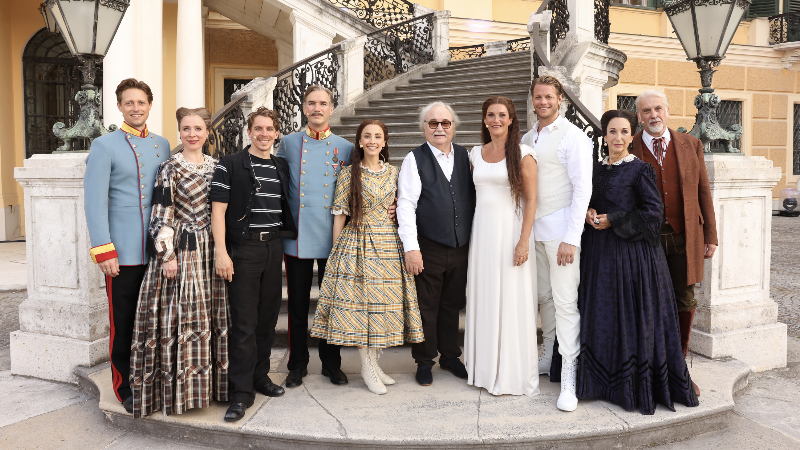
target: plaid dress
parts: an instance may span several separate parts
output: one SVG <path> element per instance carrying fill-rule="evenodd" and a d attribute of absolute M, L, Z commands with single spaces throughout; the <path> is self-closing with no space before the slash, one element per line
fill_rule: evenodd
<path fill-rule="evenodd" d="M 399 237 L 397 224 L 388 218 L 388 208 L 393 202 L 396 195 L 398 168 L 386 164 L 381 171 L 375 172 L 362 167 L 363 212 L 359 226 L 346 225 L 335 242 L 327 263 L 311 335 L 337 345 L 382 348 L 403 345 L 404 339 L 412 343 L 422 342 L 424 338 L 414 279 L 406 270 L 402 243 Z M 349 214 L 351 167 L 344 167 L 339 174 L 332 209 L 333 214 Z"/>
<path fill-rule="evenodd" d="M 191 164 L 179 153 L 160 165 L 156 178 L 153 196 L 154 205 L 149 230 L 155 249 L 141 287 L 132 342 L 130 382 L 134 400 L 134 418 L 142 417 L 162 408 L 165 415 L 180 414 L 188 409 L 208 407 L 213 394 L 218 401 L 228 401 L 228 325 L 230 321 L 226 284 L 215 272 L 214 262 L 215 250 L 212 236 L 209 192 L 216 161 L 207 155 L 202 165 Z M 168 280 L 162 275 L 162 262 L 171 259 L 174 255 L 177 259 L 178 269 L 176 279 Z M 167 236 L 170 228 L 174 233 L 172 237 Z"/>

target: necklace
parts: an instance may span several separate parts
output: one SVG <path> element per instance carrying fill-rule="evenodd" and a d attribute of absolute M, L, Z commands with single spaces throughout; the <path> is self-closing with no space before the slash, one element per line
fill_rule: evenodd
<path fill-rule="evenodd" d="M 251 168 L 253 171 L 253 175 L 258 185 L 256 189 L 256 192 L 260 192 L 261 186 L 261 185 L 260 181 L 256 175 L 255 170 L 253 166 L 252 156 L 253 155 L 248 152 L 249 159 L 251 163 Z"/>

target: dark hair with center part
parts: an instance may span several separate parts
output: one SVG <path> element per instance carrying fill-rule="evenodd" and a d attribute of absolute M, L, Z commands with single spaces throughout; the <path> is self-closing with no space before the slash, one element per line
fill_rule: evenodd
<path fill-rule="evenodd" d="M 355 140 L 355 147 L 352 154 L 351 163 L 350 207 L 350 220 L 354 226 L 358 224 L 362 217 L 363 211 L 362 177 L 361 162 L 364 157 L 364 150 L 360 143 L 363 131 L 367 125 L 376 125 L 380 127 L 384 135 L 385 145 L 381 151 L 380 156 L 382 156 L 386 164 L 388 164 L 389 156 L 389 135 L 387 126 L 379 120 L 369 119 L 362 122 L 358 127 Z"/>
<path fill-rule="evenodd" d="M 482 119 L 485 120 L 487 116 L 489 107 L 495 104 L 499 104 L 505 106 L 508 111 L 509 118 L 511 121 L 508 128 L 508 133 L 505 145 L 505 160 L 512 197 L 514 198 L 516 208 L 519 209 L 523 193 L 522 166 L 520 129 L 519 122 L 513 101 L 506 97 L 498 96 L 489 98 L 483 103 L 482 110 Z M 491 137 L 488 128 L 484 125 L 481 129 L 481 135 L 483 144 L 491 143 Z"/>

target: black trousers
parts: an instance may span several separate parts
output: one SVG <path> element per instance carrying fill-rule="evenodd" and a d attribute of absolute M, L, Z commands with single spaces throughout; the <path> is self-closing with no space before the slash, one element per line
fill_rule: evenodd
<path fill-rule="evenodd" d="M 415 279 L 425 341 L 412 344 L 412 355 L 418 365 L 434 365 L 433 359 L 440 355 L 439 363 L 445 367 L 451 360 L 459 358 L 462 352 L 458 344 L 459 312 L 466 306 L 466 291 L 469 245 L 453 248 L 420 236 L 418 238 L 423 261 L 424 269 Z"/>
<path fill-rule="evenodd" d="M 665 223 L 662 227 L 660 234 L 661 242 L 665 253 L 667 264 L 671 277 L 676 299 L 677 307 L 679 312 L 686 312 L 696 310 L 697 304 L 694 292 L 694 285 L 688 285 L 688 267 L 685 237 L 685 233 L 676 234 L 669 223 Z"/>
<path fill-rule="evenodd" d="M 307 340 L 308 336 L 308 320 L 310 301 L 310 293 L 313 280 L 313 267 L 314 259 L 302 259 L 286 254 L 284 258 L 286 269 L 288 300 L 289 335 L 290 356 L 288 362 L 288 370 L 306 369 L 310 359 Z M 330 370 L 340 369 L 341 364 L 340 345 L 328 344 L 326 340 L 319 339 L 319 354 L 323 368 Z M 324 275 L 327 259 L 317 259 L 318 273 L 318 286 L 321 286 Z"/>
<path fill-rule="evenodd" d="M 123 401 L 132 395 L 129 383 L 131 346 L 139 294 L 142 282 L 147 269 L 147 265 L 119 266 L 119 273 L 116 277 L 106 276 L 106 288 L 109 301 L 110 341 L 110 358 L 112 374 L 113 389 L 119 401 Z"/>
<path fill-rule="evenodd" d="M 280 310 L 282 293 L 281 266 L 283 247 L 281 238 L 265 242 L 247 239 L 240 244 L 230 243 L 230 255 L 233 263 L 234 275 L 229 285 L 229 298 L 231 317 L 229 345 L 229 377 L 231 401 L 252 405 L 255 398 L 254 384 L 269 378 L 271 349 L 275 339 L 275 329 Z"/>

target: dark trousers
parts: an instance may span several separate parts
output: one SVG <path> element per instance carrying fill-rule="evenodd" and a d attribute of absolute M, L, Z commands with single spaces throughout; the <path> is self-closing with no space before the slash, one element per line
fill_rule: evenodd
<path fill-rule="evenodd" d="M 281 239 L 274 239 L 267 242 L 252 240 L 246 240 L 239 244 L 232 243 L 230 249 L 234 272 L 232 280 L 229 284 L 230 311 L 231 315 L 229 350 L 229 366 L 230 398 L 232 402 L 241 402 L 249 405 L 253 404 L 255 397 L 254 385 L 269 378 L 271 349 L 275 339 L 275 329 L 280 310 L 282 293 L 281 266 L 283 247 Z"/>
<path fill-rule="evenodd" d="M 660 235 L 662 246 L 666 256 L 667 264 L 671 277 L 676 298 L 677 308 L 679 312 L 686 312 L 696 310 L 697 304 L 694 293 L 694 285 L 688 285 L 688 268 L 685 238 L 684 233 L 676 234 L 669 223 L 665 223 L 662 227 Z"/>
<path fill-rule="evenodd" d="M 310 293 L 313 280 L 313 267 L 314 259 L 302 259 L 286 254 L 284 258 L 286 270 L 288 301 L 289 335 L 290 356 L 288 362 L 288 370 L 306 369 L 310 359 L 307 340 L 308 336 L 308 320 L 310 301 Z M 325 339 L 319 339 L 319 355 L 323 368 L 330 370 L 340 369 L 341 364 L 340 345 L 328 344 Z M 318 286 L 321 286 L 324 275 L 327 259 L 317 259 L 318 275 Z"/>
<path fill-rule="evenodd" d="M 112 372 L 113 389 L 119 401 L 123 401 L 132 395 L 129 383 L 132 338 L 139 294 L 142 282 L 147 269 L 147 265 L 119 266 L 119 273 L 116 277 L 106 276 L 106 287 L 109 304 L 110 359 Z"/>
<path fill-rule="evenodd" d="M 418 238 L 423 261 L 424 269 L 415 279 L 419 305 L 425 340 L 420 343 L 412 344 L 412 355 L 418 365 L 434 365 L 433 359 L 439 355 L 439 363 L 445 367 L 451 360 L 459 358 L 462 352 L 458 344 L 459 312 L 466 306 L 466 288 L 469 245 L 453 248 L 420 236 Z"/>

